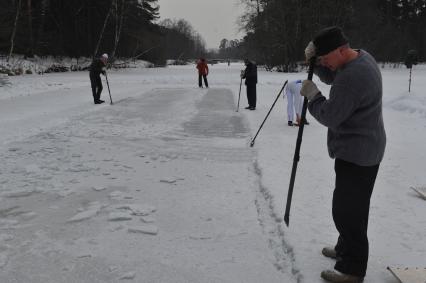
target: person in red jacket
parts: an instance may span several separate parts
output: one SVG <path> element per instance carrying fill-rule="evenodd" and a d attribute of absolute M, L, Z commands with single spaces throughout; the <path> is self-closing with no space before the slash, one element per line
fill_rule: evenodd
<path fill-rule="evenodd" d="M 201 58 L 197 63 L 197 64 L 196 68 L 198 69 L 199 81 L 198 79 L 199 85 L 199 87 L 202 88 L 202 77 L 204 80 L 205 87 L 208 88 L 208 84 L 207 77 L 209 73 L 209 71 L 207 63 L 205 59 L 203 58 Z"/>

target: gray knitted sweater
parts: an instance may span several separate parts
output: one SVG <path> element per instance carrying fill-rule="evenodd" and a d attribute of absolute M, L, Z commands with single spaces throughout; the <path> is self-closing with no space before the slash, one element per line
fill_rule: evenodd
<path fill-rule="evenodd" d="M 379 164 L 383 158 L 386 142 L 386 136 L 383 122 L 382 109 L 382 77 L 376 62 L 370 54 L 363 50 L 359 50 L 359 56 L 335 72 L 323 67 L 316 68 L 315 72 L 324 83 L 332 85 L 328 99 L 321 94 L 317 95 L 307 104 L 311 115 L 328 128 L 328 136 L 327 141 L 330 158 L 337 158 L 363 166 L 370 166 Z"/>

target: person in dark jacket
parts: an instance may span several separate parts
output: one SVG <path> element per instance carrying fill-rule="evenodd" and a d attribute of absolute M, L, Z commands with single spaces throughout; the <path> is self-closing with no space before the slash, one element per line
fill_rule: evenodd
<path fill-rule="evenodd" d="M 314 82 L 307 80 L 303 81 L 301 94 L 309 100 L 308 108 L 312 116 L 328 128 L 327 144 L 330 157 L 335 159 L 334 169 L 336 177 L 332 205 L 332 216 L 339 235 L 335 247 L 325 247 L 322 252 L 324 256 L 336 259 L 335 270 L 326 270 L 321 273 L 321 277 L 329 282 L 344 283 L 355 283 L 362 282 L 366 274 L 369 249 L 369 244 L 367 235 L 370 201 L 379 167 L 384 155 L 386 140 L 382 111 L 382 78 L 380 70 L 374 58 L 364 50 L 358 50 L 350 48 L 348 41 L 342 30 L 337 27 L 329 27 L 319 32 L 305 49 L 305 54 L 308 61 L 315 56 L 319 65 L 315 66 L 315 73 L 324 82 L 331 85 L 328 99 L 322 95 Z"/>
<path fill-rule="evenodd" d="M 256 108 L 256 95 L 257 73 L 257 66 L 252 62 L 245 58 L 244 62 L 246 66 L 246 69 L 241 72 L 241 79 L 245 79 L 245 83 L 246 87 L 248 104 L 250 104 L 244 109 L 255 110 Z"/>
<path fill-rule="evenodd" d="M 208 84 L 207 77 L 209 73 L 209 69 L 206 60 L 203 58 L 201 58 L 197 63 L 196 69 L 197 67 L 198 71 L 198 77 L 199 87 L 201 88 L 203 87 L 202 83 L 202 79 L 204 79 L 204 83 L 207 89 L 209 87 Z"/>
<path fill-rule="evenodd" d="M 106 73 L 105 69 L 107 62 L 108 58 L 108 54 L 104 54 L 99 58 L 95 58 L 92 62 L 90 66 L 90 74 L 89 72 L 90 78 L 93 98 L 94 100 L 94 104 L 101 104 L 105 101 L 100 99 L 100 98 L 103 88 L 101 79 L 100 74 L 101 74 L 105 75 Z"/>

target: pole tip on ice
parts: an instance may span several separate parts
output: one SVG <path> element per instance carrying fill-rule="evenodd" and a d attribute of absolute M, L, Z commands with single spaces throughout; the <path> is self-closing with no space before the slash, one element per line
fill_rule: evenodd
<path fill-rule="evenodd" d="M 250 144 L 250 147 L 253 147 L 255 142 L 253 140 Z"/>
<path fill-rule="evenodd" d="M 288 228 L 289 226 L 289 214 L 285 214 L 284 219 L 284 221 Z"/>

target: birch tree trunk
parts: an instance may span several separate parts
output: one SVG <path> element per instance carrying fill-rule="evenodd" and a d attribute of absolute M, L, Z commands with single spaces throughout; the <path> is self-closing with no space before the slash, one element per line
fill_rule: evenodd
<path fill-rule="evenodd" d="M 123 0 L 121 0 L 120 14 L 119 16 L 118 7 L 118 0 L 116 0 L 115 3 L 116 20 L 115 33 L 115 38 L 113 50 L 111 56 L 112 59 L 116 58 L 115 57 L 115 53 L 117 49 L 120 38 L 122 28 L 123 24 L 124 17 L 125 1 Z"/>
<path fill-rule="evenodd" d="M 10 41 L 11 45 L 9 53 L 7 60 L 8 63 L 13 52 L 15 36 L 16 34 L 17 25 L 19 18 L 20 14 L 21 0 L 18 0 L 17 8 L 16 13 L 13 30 L 12 33 Z"/>
<path fill-rule="evenodd" d="M 103 27 L 100 34 L 96 47 L 94 52 L 93 57 L 95 57 L 98 52 L 99 47 L 102 40 L 105 29 L 110 15 L 113 7 L 114 0 L 112 0 L 111 3 L 110 7 L 104 21 Z"/>
<path fill-rule="evenodd" d="M 33 57 L 34 53 L 34 43 L 32 19 L 32 2 L 31 0 L 27 0 L 27 11 L 28 29 L 29 39 L 27 54 L 29 57 Z"/>

